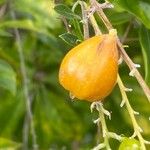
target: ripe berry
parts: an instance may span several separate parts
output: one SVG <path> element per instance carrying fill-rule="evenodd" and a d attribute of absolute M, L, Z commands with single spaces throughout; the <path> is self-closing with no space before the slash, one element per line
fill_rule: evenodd
<path fill-rule="evenodd" d="M 61 64 L 59 72 L 59 81 L 62 86 L 67 90 L 71 92 L 74 96 L 81 100 L 87 100 L 91 102 L 96 101 L 103 99 L 110 94 L 116 82 L 118 70 L 118 52 L 116 42 L 116 30 L 112 29 L 113 30 L 110 30 L 109 34 L 99 35 L 101 36 L 95 36 L 84 41 L 80 44 L 69 51 L 64 58 Z"/>

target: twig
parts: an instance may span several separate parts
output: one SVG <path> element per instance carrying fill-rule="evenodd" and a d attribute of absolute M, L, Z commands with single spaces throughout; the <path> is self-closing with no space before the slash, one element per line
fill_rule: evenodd
<path fill-rule="evenodd" d="M 111 149 L 110 146 L 109 142 L 108 131 L 106 123 L 104 114 L 102 110 L 103 108 L 102 104 L 100 104 L 99 107 L 99 116 L 101 120 L 102 130 L 103 134 L 104 142 L 106 146 L 106 149 L 109 150 Z"/>
<path fill-rule="evenodd" d="M 88 29 L 89 31 L 88 23 L 88 19 L 89 19 L 93 27 L 94 31 L 96 35 L 101 35 L 101 33 L 100 28 L 99 28 L 97 23 L 93 15 L 93 13 L 96 11 L 92 9 L 94 8 L 88 9 L 87 4 L 83 1 L 78 0 L 78 1 L 75 2 L 72 8 L 73 13 L 78 4 L 79 4 L 81 5 L 82 13 L 83 22 L 84 20 L 86 21 L 86 25 L 83 24 L 84 36 L 85 36 L 84 39 L 86 39 L 86 37 L 89 37 L 89 33 Z"/>
<path fill-rule="evenodd" d="M 130 70 L 130 71 L 134 70 L 134 75 L 139 83 L 148 99 L 149 103 L 150 101 L 150 90 L 146 83 L 145 82 L 141 75 L 137 69 L 135 65 L 127 54 L 123 47 L 122 43 L 120 41 L 118 37 L 117 42 L 117 43 L 121 53 L 124 60 L 128 66 Z M 96 7 L 96 10 L 104 23 L 109 31 L 111 29 L 114 27 L 112 25 L 106 16 L 102 9 L 102 8 L 99 7 L 99 3 L 95 0 L 91 0 L 91 5 L 94 7 Z"/>
<path fill-rule="evenodd" d="M 33 118 L 31 108 L 31 102 L 29 94 L 28 84 L 28 80 L 26 71 L 24 55 L 23 56 L 23 51 L 21 43 L 21 39 L 20 34 L 17 28 L 15 28 L 14 31 L 16 38 L 17 48 L 19 56 L 20 62 L 20 67 L 23 79 L 23 90 L 26 102 L 26 106 L 27 116 L 25 117 L 28 117 L 24 120 L 26 120 L 24 127 L 24 132 L 22 133 L 26 135 L 23 135 L 24 149 L 27 149 L 28 141 L 28 125 L 30 125 L 32 138 L 33 146 L 33 150 L 37 150 L 38 148 L 37 142 L 36 139 L 36 134 L 35 132 Z M 16 19 L 15 13 L 12 11 L 11 10 L 11 15 L 14 20 Z"/>
<path fill-rule="evenodd" d="M 88 39 L 89 37 L 89 28 L 88 24 L 87 11 L 86 10 L 87 6 L 85 2 L 81 1 L 79 1 L 79 3 L 81 6 L 82 15 L 83 29 L 84 35 L 84 39 Z"/>
<path fill-rule="evenodd" d="M 150 90 L 148 86 L 147 85 L 139 72 L 136 68 L 135 65 L 125 51 L 119 39 L 117 40 L 118 42 L 117 41 L 119 48 L 121 51 L 121 53 L 124 59 L 131 71 L 134 70 L 134 75 L 139 83 L 148 99 L 149 103 L 150 101 Z"/>
<path fill-rule="evenodd" d="M 104 13 L 102 8 L 100 4 L 95 0 L 91 0 L 91 4 L 94 8 L 95 6 L 96 11 L 98 14 L 100 18 L 101 18 L 108 30 L 113 29 L 113 27 L 108 19 Z"/>
<path fill-rule="evenodd" d="M 146 150 L 145 144 L 144 140 L 145 141 L 141 134 L 142 131 L 137 122 L 135 117 L 135 114 L 138 114 L 136 113 L 135 112 L 131 106 L 128 99 L 125 89 L 126 89 L 119 75 L 118 74 L 117 82 L 119 86 L 121 92 L 122 98 L 126 105 L 126 107 L 128 111 L 133 125 L 134 131 L 133 137 L 137 136 L 139 140 L 141 146 L 141 150 Z"/>
<path fill-rule="evenodd" d="M 104 140 L 104 142 L 100 144 L 98 144 L 95 148 L 94 146 L 93 150 L 97 150 L 101 149 L 105 147 L 106 149 L 107 150 L 111 150 L 109 142 L 109 138 L 108 134 L 109 136 L 108 132 L 109 134 L 107 127 L 104 114 L 104 111 L 106 111 L 103 107 L 102 103 L 100 101 L 98 102 L 93 102 L 91 105 L 91 113 L 96 106 L 96 109 L 99 113 L 99 118 L 93 122 L 100 125 L 101 123 L 102 129 L 102 133 Z"/>
<path fill-rule="evenodd" d="M 95 9 L 96 8 L 93 7 L 89 8 L 89 10 L 87 10 L 88 12 L 87 16 L 89 19 L 91 23 L 91 24 L 93 27 L 95 34 L 96 35 L 101 35 L 102 33 L 96 21 L 94 15 Z"/>
<path fill-rule="evenodd" d="M 94 16 L 92 15 L 90 15 L 89 18 L 94 30 L 96 36 L 97 35 L 101 35 L 102 33 L 100 29 L 99 28 Z"/>
<path fill-rule="evenodd" d="M 99 144 L 91 150 L 98 150 L 104 148 L 106 148 L 106 150 L 111 150 L 109 142 L 109 138 L 111 138 L 115 139 L 119 141 L 121 141 L 125 138 L 121 136 L 116 134 L 117 133 L 111 132 L 109 132 L 106 124 L 105 117 L 104 115 L 108 116 L 110 120 L 111 116 L 111 115 L 109 111 L 108 111 L 104 108 L 102 103 L 101 102 L 101 101 L 97 102 L 93 102 L 91 105 L 91 112 L 93 112 L 93 109 L 96 108 L 96 109 L 99 113 L 99 118 L 94 121 L 94 123 L 98 124 L 98 128 L 101 124 L 102 128 L 102 133 L 104 140 L 104 142 Z"/>

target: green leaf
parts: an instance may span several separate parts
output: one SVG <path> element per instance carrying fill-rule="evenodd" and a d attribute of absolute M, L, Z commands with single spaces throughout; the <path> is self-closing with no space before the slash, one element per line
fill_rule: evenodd
<path fill-rule="evenodd" d="M 0 137 L 0 150 L 13 150 L 21 147 L 21 144 L 10 140 L 5 138 Z"/>
<path fill-rule="evenodd" d="M 0 0 L 0 5 L 1 5 L 7 1 L 5 0 Z"/>
<path fill-rule="evenodd" d="M 34 0 L 15 0 L 13 3 L 17 13 L 20 14 L 26 14 L 26 16 L 24 16 L 24 20 L 25 18 L 26 20 L 27 16 L 30 16 L 35 24 L 41 27 L 41 29 L 40 30 L 44 28 L 49 28 L 54 30 L 56 28 L 60 27 L 60 19 L 58 19 L 58 14 L 55 12 L 54 7 L 54 2 L 52 1 L 43 1 L 39 0 L 38 3 L 38 5 L 35 5 L 36 1 Z"/>
<path fill-rule="evenodd" d="M 32 30 L 36 31 L 37 29 L 35 27 L 34 23 L 31 21 L 33 20 L 27 19 L 23 20 L 13 20 L 2 22 L 0 25 L 0 27 L 15 28 L 20 28 L 25 29 Z"/>
<path fill-rule="evenodd" d="M 39 26 L 31 20 L 29 19 L 24 19 L 20 20 L 11 20 L 3 22 L 0 24 L 0 28 L 18 28 L 27 30 L 31 30 L 31 31 L 43 34 L 47 36 L 52 39 L 54 39 L 54 36 L 47 30 L 45 29 L 47 28 L 42 28 L 42 26 Z"/>
<path fill-rule="evenodd" d="M 6 62 L 0 59 L 0 87 L 4 87 L 2 88 L 9 90 L 14 96 L 16 92 L 16 74 L 10 65 Z"/>
<path fill-rule="evenodd" d="M 61 4 L 57 4 L 54 8 L 56 12 L 63 16 L 64 16 L 69 19 L 81 19 L 80 16 L 79 16 L 72 12 L 70 8 L 65 5 Z"/>
<path fill-rule="evenodd" d="M 82 41 L 84 40 L 83 36 L 80 25 L 77 19 L 74 19 L 70 21 L 71 23 L 72 25 L 73 23 L 74 30 L 74 34 L 77 35 L 78 39 Z"/>
<path fill-rule="evenodd" d="M 1 29 L 0 30 L 0 36 L 5 37 L 12 37 L 12 35 L 8 32 Z"/>
<path fill-rule="evenodd" d="M 60 38 L 68 44 L 72 46 L 76 45 L 78 40 L 77 36 L 74 35 L 70 33 L 66 33 L 59 35 Z"/>
<path fill-rule="evenodd" d="M 59 141 L 60 142 L 64 141 L 70 142 L 73 140 L 81 140 L 81 136 L 84 129 L 82 129 L 82 125 L 83 125 L 77 113 L 70 107 L 69 103 L 62 98 L 63 97 L 58 95 L 51 92 L 49 92 L 43 85 L 41 88 L 40 86 L 36 96 L 36 103 L 34 111 L 35 117 L 35 118 L 39 118 L 36 121 L 37 135 L 41 135 L 36 137 L 38 137 L 38 143 L 44 144 L 43 145 L 44 149 L 48 149 L 49 143 L 50 145 L 53 141 L 55 142 Z M 39 110 L 43 110 L 44 111 L 39 111 Z M 61 140 L 61 141 L 59 139 L 60 136 Z M 67 116 L 69 115 L 70 117 Z"/>
<path fill-rule="evenodd" d="M 131 14 L 125 12 L 115 13 L 110 12 L 110 15 L 107 17 L 109 17 L 112 24 L 115 25 L 119 25 L 127 22 L 132 18 Z"/>
<path fill-rule="evenodd" d="M 150 30 L 147 29 L 143 26 L 141 26 L 139 34 L 140 43 L 142 48 L 142 52 L 144 61 L 145 73 L 145 79 L 148 85 L 150 86 L 150 66 L 149 68 L 150 62 Z"/>
<path fill-rule="evenodd" d="M 118 6 L 118 5 L 123 9 L 129 12 L 135 16 L 148 28 L 150 28 L 150 3 L 145 2 L 136 0 L 116 0 L 112 3 L 114 3 L 114 5 Z"/>

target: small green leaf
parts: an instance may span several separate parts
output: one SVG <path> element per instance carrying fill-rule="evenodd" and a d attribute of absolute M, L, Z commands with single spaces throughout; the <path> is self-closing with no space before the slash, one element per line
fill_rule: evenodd
<path fill-rule="evenodd" d="M 59 35 L 60 38 L 68 44 L 72 46 L 76 45 L 78 40 L 77 36 L 74 35 L 70 33 L 65 33 L 61 35 Z"/>
<path fill-rule="evenodd" d="M 0 150 L 13 150 L 21 147 L 21 144 L 10 140 L 5 138 L 0 137 Z"/>
<path fill-rule="evenodd" d="M 4 61 L 0 59 L 0 87 L 4 87 L 2 88 L 9 90 L 14 96 L 16 92 L 16 74 L 10 65 Z"/>
<path fill-rule="evenodd" d="M 149 68 L 150 62 L 150 30 L 147 29 L 143 26 L 141 26 L 139 34 L 140 43 L 142 48 L 142 52 L 144 61 L 145 73 L 145 79 L 148 85 L 150 86 L 150 66 Z"/>
<path fill-rule="evenodd" d="M 64 16 L 69 19 L 81 19 L 80 16 L 79 16 L 74 13 L 73 13 L 71 9 L 65 5 L 61 4 L 57 4 L 54 8 L 56 12 L 63 16 Z"/>

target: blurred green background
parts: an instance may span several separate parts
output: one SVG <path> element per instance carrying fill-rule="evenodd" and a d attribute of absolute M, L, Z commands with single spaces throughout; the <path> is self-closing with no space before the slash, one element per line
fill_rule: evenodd
<path fill-rule="evenodd" d="M 98 116 L 97 111 L 91 114 L 90 109 L 90 103 L 85 101 L 71 100 L 68 93 L 59 85 L 58 78 L 58 72 L 61 61 L 64 56 L 75 44 L 69 45 L 58 36 L 67 32 L 61 20 L 61 16 L 54 11 L 54 2 L 51 0 L 0 0 L 0 149 L 11 150 L 18 149 L 22 149 L 25 136 L 29 137 L 28 147 L 32 150 L 32 142 L 31 132 L 27 133 L 22 133 L 26 122 L 26 101 L 23 90 L 23 77 L 20 68 L 21 63 L 18 51 L 18 45 L 22 47 L 27 75 L 27 84 L 32 106 L 31 106 L 37 142 L 40 150 L 79 150 L 86 150 L 93 148 L 101 140 L 97 132 L 97 127 L 93 122 Z M 113 25 L 118 31 L 118 34 L 121 40 L 129 24 L 131 24 L 131 28 L 125 42 L 130 47 L 125 49 L 134 62 L 142 65 L 139 70 L 149 86 L 150 84 L 150 69 L 149 65 L 150 61 L 150 0 L 118 0 L 114 2 L 115 9 L 104 10 L 106 14 L 111 21 Z M 133 92 L 128 93 L 129 100 L 133 108 L 141 114 L 136 117 L 144 132 L 143 135 L 147 140 L 150 139 L 150 105 L 139 85 L 134 77 L 130 77 L 127 65 L 123 62 L 120 66 L 119 72 L 123 81 L 126 86 L 133 89 Z M 112 93 L 104 102 L 104 107 L 113 113 L 110 121 L 106 116 L 106 120 L 109 131 L 126 136 L 131 136 L 133 132 L 132 124 L 128 113 L 125 107 L 120 108 L 121 96 L 117 85 Z M 82 37 L 74 26 L 72 19 L 67 18 L 68 22 L 72 25 L 71 29 L 73 33 L 78 39 L 82 40 Z M 114 150 L 117 150 L 120 143 L 111 139 L 111 145 Z M 107 33 L 106 29 L 100 20 L 95 16 L 100 27 L 103 33 Z M 65 0 L 61 2 L 71 8 L 74 2 L 71 0 Z M 19 30 L 21 41 L 16 40 L 15 29 Z M 80 7 L 77 7 L 76 12 L 77 16 L 81 14 Z M 82 23 L 77 19 L 78 24 L 82 31 Z M 90 26 L 90 31 L 93 36 L 93 31 Z"/>

